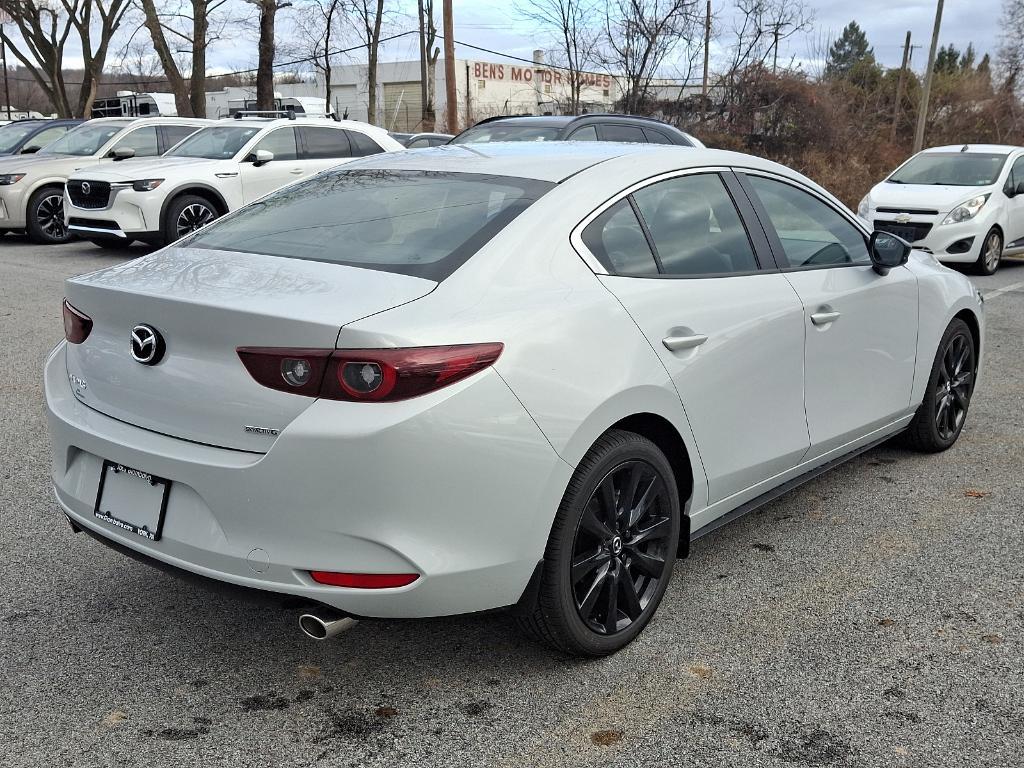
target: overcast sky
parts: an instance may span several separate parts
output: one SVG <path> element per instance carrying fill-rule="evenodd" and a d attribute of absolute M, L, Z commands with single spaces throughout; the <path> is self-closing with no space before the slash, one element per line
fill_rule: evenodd
<path fill-rule="evenodd" d="M 925 67 L 934 17 L 935 0 L 859 0 L 855 3 L 805 0 L 814 18 L 813 29 L 784 42 L 779 57 L 780 63 L 792 59 L 815 71 L 813 60 L 825 41 L 835 38 L 850 20 L 855 19 L 865 30 L 878 60 L 886 66 L 899 66 L 905 32 L 911 30 L 914 44 L 922 47 L 914 50 L 912 64 L 919 72 Z M 455 0 L 455 35 L 458 40 L 529 59 L 536 47 L 553 47 L 551 41 L 539 36 L 531 23 L 522 20 L 515 10 L 516 4 L 529 0 Z M 972 41 L 979 53 L 994 52 L 998 44 L 1001 0 L 947 0 L 939 43 L 956 45 L 961 50 Z M 255 65 L 256 48 L 250 28 L 242 34 L 229 34 L 211 49 L 208 60 L 211 71 L 216 73 L 249 68 Z M 712 70 L 716 60 L 725 61 L 721 46 L 728 44 L 734 11 L 734 0 L 713 0 L 713 11 L 722 39 L 712 47 Z M 386 45 L 381 60 L 404 60 L 418 58 L 418 45 L 415 34 Z M 415 28 L 415 1 L 406 0 L 401 4 L 409 11 L 396 25 L 399 30 Z M 463 48 L 456 52 L 460 58 L 502 60 L 497 56 Z M 81 65 L 80 52 L 69 46 L 67 60 L 69 66 Z M 287 45 L 290 37 L 288 28 L 279 31 L 279 41 Z M 287 13 L 278 15 L 282 25 L 287 25 Z M 9 63 L 17 61 L 9 53 Z M 678 69 L 664 74 L 677 75 Z M 441 2 L 436 2 L 439 14 Z"/>

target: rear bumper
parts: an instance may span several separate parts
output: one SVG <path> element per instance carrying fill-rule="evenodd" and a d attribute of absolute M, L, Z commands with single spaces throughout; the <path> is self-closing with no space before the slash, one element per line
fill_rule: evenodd
<path fill-rule="evenodd" d="M 58 503 L 75 525 L 154 560 L 191 573 L 245 587 L 293 595 L 366 617 L 418 617 L 473 612 L 516 604 L 542 555 L 553 517 L 572 470 L 556 454 L 496 372 L 490 370 L 425 397 L 394 404 L 315 403 L 282 432 L 266 455 L 201 445 L 151 432 L 103 415 L 77 400 L 68 382 L 63 342 L 46 361 L 45 389 L 53 452 L 52 478 Z M 154 543 L 101 522 L 93 513 L 102 459 L 110 459 L 172 480 L 162 538 Z M 412 585 L 396 589 L 366 590 L 326 587 L 311 581 L 309 570 L 422 574 Z"/>

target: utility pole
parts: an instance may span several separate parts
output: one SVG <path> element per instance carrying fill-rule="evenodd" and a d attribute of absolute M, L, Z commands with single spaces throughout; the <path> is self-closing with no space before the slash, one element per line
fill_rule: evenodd
<path fill-rule="evenodd" d="M 944 0 L 938 0 L 937 5 L 933 32 L 922 95 L 919 107 L 919 111 L 913 151 L 916 153 L 922 150 L 924 142 L 927 120 L 930 91 L 933 79 L 933 75 L 943 8 Z"/>
<path fill-rule="evenodd" d="M 446 113 L 447 131 L 454 134 L 458 132 L 458 110 L 455 72 L 454 22 L 453 21 L 452 0 L 444 0 L 443 7 L 444 49 L 445 63 Z"/>
<path fill-rule="evenodd" d="M 708 93 L 709 63 L 709 52 L 711 28 L 711 0 L 707 0 L 706 9 L 704 51 L 702 91 L 701 112 L 702 120 L 706 118 Z"/>
<path fill-rule="evenodd" d="M 911 31 L 907 30 L 902 61 L 895 99 L 892 125 L 890 135 L 890 143 L 895 143 L 897 136 L 897 129 L 900 110 L 905 87 L 905 83 L 911 48 Z"/>
<path fill-rule="evenodd" d="M 426 36 L 424 9 L 424 0 L 418 0 L 419 41 L 420 53 L 420 78 L 421 112 L 420 130 L 425 130 L 425 125 L 427 117 L 427 103 L 428 99 L 427 90 L 427 59 Z"/>
<path fill-rule="evenodd" d="M 8 121 L 12 120 L 12 111 L 10 97 L 7 66 L 5 41 L 3 35 L 3 24 L 11 20 L 5 11 L 0 10 L 0 63 L 2 63 L 3 72 L 4 94 L 4 99 L 6 107 L 7 119 Z"/>

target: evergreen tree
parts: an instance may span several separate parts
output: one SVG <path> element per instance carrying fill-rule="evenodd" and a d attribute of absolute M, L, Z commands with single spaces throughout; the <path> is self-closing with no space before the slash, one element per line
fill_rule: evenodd
<path fill-rule="evenodd" d="M 965 73 L 969 73 L 973 71 L 976 57 L 976 53 L 972 43 L 969 43 L 966 49 L 961 56 L 959 62 L 959 69 Z"/>
<path fill-rule="evenodd" d="M 855 21 L 851 21 L 844 29 L 841 35 L 830 47 L 828 61 L 826 67 L 826 77 L 845 78 L 852 72 L 857 65 L 863 62 L 875 63 L 873 50 L 869 45 L 865 33 Z"/>
<path fill-rule="evenodd" d="M 952 43 L 947 46 L 943 46 L 938 49 L 934 66 L 935 72 L 950 75 L 956 74 L 959 70 L 960 66 L 960 53 Z"/>

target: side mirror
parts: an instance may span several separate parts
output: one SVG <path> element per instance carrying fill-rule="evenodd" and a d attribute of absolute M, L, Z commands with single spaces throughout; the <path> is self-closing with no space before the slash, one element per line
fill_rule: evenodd
<path fill-rule="evenodd" d="M 896 235 L 886 232 L 876 230 L 871 235 L 869 242 L 869 248 L 870 256 L 874 270 L 879 274 L 884 276 L 892 269 L 903 265 L 907 263 L 912 248 L 911 244 Z"/>
<path fill-rule="evenodd" d="M 134 148 L 127 147 L 123 148 L 118 148 L 111 151 L 110 155 L 115 162 L 124 160 L 134 158 L 136 154 L 136 150 Z"/>
<path fill-rule="evenodd" d="M 37 145 L 30 145 L 25 147 L 21 150 L 20 154 L 34 154 L 38 152 L 41 148 L 41 147 Z"/>
<path fill-rule="evenodd" d="M 274 153 L 267 150 L 256 150 L 255 152 L 249 155 L 246 159 L 252 162 L 255 167 L 259 167 L 268 163 L 274 160 Z"/>

